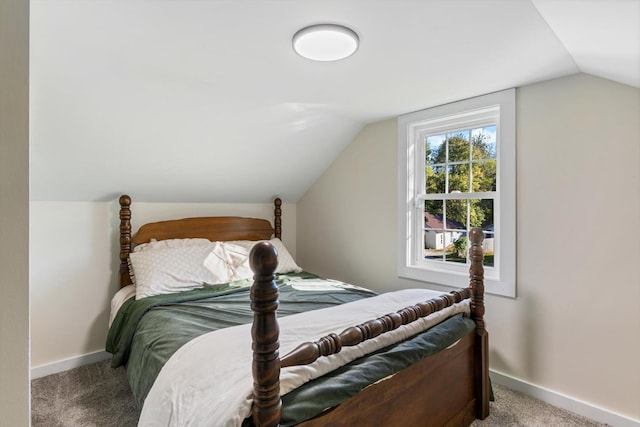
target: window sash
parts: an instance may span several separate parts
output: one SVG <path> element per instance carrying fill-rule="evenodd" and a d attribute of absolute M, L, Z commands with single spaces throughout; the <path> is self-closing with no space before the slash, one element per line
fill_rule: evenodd
<path fill-rule="evenodd" d="M 515 297 L 515 89 L 505 91 L 405 115 L 398 118 L 399 151 L 398 156 L 399 189 L 398 212 L 400 220 L 398 226 L 398 274 L 402 277 L 450 286 L 465 286 L 468 279 L 468 264 L 439 260 L 424 259 L 424 202 L 430 200 L 465 200 L 486 199 L 493 200 L 495 254 L 493 267 L 485 266 L 485 281 L 488 293 Z M 429 165 L 446 167 L 459 164 L 467 164 L 471 167 L 477 162 L 496 161 L 496 191 L 472 191 L 441 193 L 426 193 L 426 141 L 428 136 L 448 135 L 490 126 L 496 126 L 495 158 L 485 159 L 474 159 L 470 152 L 469 160 L 450 162 L 447 156 L 446 162 Z M 473 189 L 473 183 L 469 182 L 469 190 Z M 470 134 L 470 151 L 473 145 Z M 470 223 L 467 215 L 467 229 Z M 470 172 L 470 181 L 474 178 Z"/>
<path fill-rule="evenodd" d="M 415 218 L 413 236 L 417 236 L 413 240 L 412 256 L 414 264 L 428 266 L 434 263 L 444 263 L 447 265 L 456 265 L 460 264 L 468 266 L 471 263 L 468 257 L 466 263 L 455 263 L 451 261 L 439 261 L 430 260 L 425 258 L 423 252 L 425 240 L 424 237 L 424 232 L 429 230 L 424 227 L 424 221 L 418 220 L 424 218 L 424 200 L 463 200 L 467 201 L 476 200 L 492 200 L 494 208 L 493 213 L 494 230 L 491 234 L 500 236 L 501 230 L 499 219 L 499 210 L 495 209 L 499 202 L 499 195 L 491 191 L 491 193 L 482 193 L 486 197 L 478 197 L 478 193 L 465 193 L 473 196 L 471 197 L 461 197 L 461 194 L 455 194 L 456 197 L 448 198 L 444 194 L 426 195 L 420 195 L 425 197 L 416 198 L 418 202 L 414 213 Z M 493 266 L 483 265 L 489 277 L 499 275 L 501 254 L 500 251 L 499 237 L 494 247 L 494 253 Z M 464 232 L 468 235 L 472 226 L 470 225 L 469 206 L 467 206 L 467 214 Z M 452 232 L 457 232 L 462 231 L 459 229 L 447 228 L 445 222 L 442 229 L 431 229 L 435 231 Z"/>

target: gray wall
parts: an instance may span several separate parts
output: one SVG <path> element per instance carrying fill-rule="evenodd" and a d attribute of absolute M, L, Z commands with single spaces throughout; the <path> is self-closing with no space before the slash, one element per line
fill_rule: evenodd
<path fill-rule="evenodd" d="M 30 425 L 29 356 L 29 289 L 28 270 L 29 196 L 29 141 L 28 137 L 29 101 L 28 83 L 29 69 L 29 1 L 3 0 L 0 4 L 0 294 L 2 301 L 0 312 L 0 426 L 15 427 Z"/>
<path fill-rule="evenodd" d="M 490 335 L 490 368 L 507 376 L 623 416 L 640 419 L 637 397 L 640 386 L 640 371 L 636 367 L 640 347 L 639 284 L 640 190 L 640 90 L 592 76 L 582 74 L 517 89 L 517 299 L 488 296 L 486 318 Z M 407 287 L 438 287 L 398 278 L 396 272 L 397 186 L 396 153 L 396 120 L 392 119 L 368 125 L 298 203 L 297 262 L 311 272 L 384 291 Z"/>

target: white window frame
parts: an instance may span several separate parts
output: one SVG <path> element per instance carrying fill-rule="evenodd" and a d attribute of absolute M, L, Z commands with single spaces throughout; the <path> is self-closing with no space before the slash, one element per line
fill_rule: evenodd
<path fill-rule="evenodd" d="M 493 267 L 485 266 L 485 289 L 487 293 L 512 297 L 516 296 L 516 110 L 515 88 L 411 113 L 398 117 L 398 265 L 398 275 L 402 277 L 457 288 L 468 286 L 468 264 L 459 264 L 447 262 L 425 260 L 422 252 L 424 211 L 424 188 L 425 154 L 424 147 L 426 135 L 492 124 L 496 124 L 496 167 L 497 173 L 496 192 L 472 193 L 474 198 L 490 198 L 494 199 L 495 255 Z M 447 199 L 455 199 L 457 195 L 447 194 Z"/>

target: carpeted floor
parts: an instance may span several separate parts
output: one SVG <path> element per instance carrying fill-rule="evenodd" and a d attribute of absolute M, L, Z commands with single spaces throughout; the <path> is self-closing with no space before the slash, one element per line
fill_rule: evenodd
<path fill-rule="evenodd" d="M 88 365 L 64 372 L 32 380 L 32 427 L 67 427 L 74 426 L 127 427 L 136 426 L 139 413 L 135 405 L 124 368 L 112 369 L 108 361 Z"/>
<path fill-rule="evenodd" d="M 32 427 L 68 427 L 72 426 L 101 427 L 125 427 L 136 426 L 139 413 L 134 404 L 124 369 L 113 369 L 109 367 L 109 362 L 105 361 L 38 379 L 32 380 Z M 471 426 L 478 427 L 496 426 L 549 427 L 557 426 L 566 427 L 591 427 L 606 426 L 575 414 L 557 408 L 501 386 L 493 384 L 496 401 L 490 405 L 491 415 L 484 421 L 476 420 Z"/>

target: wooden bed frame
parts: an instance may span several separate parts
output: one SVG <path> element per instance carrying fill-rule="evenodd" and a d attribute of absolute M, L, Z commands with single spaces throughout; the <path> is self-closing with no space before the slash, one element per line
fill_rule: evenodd
<path fill-rule="evenodd" d="M 272 245 L 260 242 L 251 250 L 250 263 L 255 275 L 251 293 L 251 305 L 254 315 L 252 330 L 254 394 L 252 415 L 255 426 L 275 426 L 279 424 L 282 406 L 279 382 L 280 368 L 310 363 L 320 357 L 339 352 L 342 347 L 354 345 L 442 309 L 464 299 L 470 298 L 471 316 L 476 325 L 475 330 L 450 347 L 364 389 L 350 399 L 312 419 L 298 424 L 305 427 L 375 425 L 468 426 L 476 419 L 485 419 L 489 414 L 488 338 L 483 317 L 485 312 L 483 275 L 482 230 L 475 228 L 470 231 L 470 286 L 347 329 L 340 334 L 332 334 L 315 342 L 305 343 L 284 357 L 279 356 L 279 329 L 276 314 L 278 303 L 278 289 L 274 280 L 277 263 L 277 255 Z M 133 237 L 131 231 L 131 198 L 124 194 L 120 199 L 120 288 L 131 283 L 128 260 L 133 244 L 173 238 L 207 238 L 213 241 L 248 240 L 267 240 L 274 236 L 281 239 L 281 199 L 275 199 L 275 227 L 266 219 L 235 217 L 204 217 L 165 221 L 143 225 Z"/>

